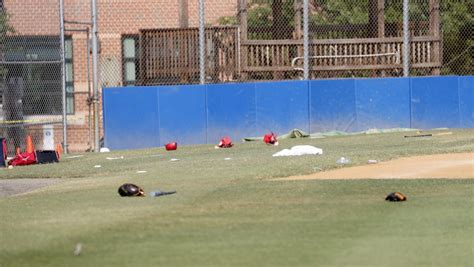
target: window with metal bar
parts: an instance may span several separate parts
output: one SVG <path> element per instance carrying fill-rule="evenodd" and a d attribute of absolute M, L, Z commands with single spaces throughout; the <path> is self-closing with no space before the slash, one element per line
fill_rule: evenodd
<path fill-rule="evenodd" d="M 22 91 L 22 113 L 25 115 L 58 115 L 62 114 L 62 88 L 61 69 L 60 40 L 59 36 L 13 36 L 8 38 L 5 42 L 6 49 L 3 64 L 6 70 L 6 82 L 10 83 L 13 81 L 20 84 L 14 84 L 9 86 L 15 86 Z M 66 110 L 68 114 L 74 114 L 74 92 L 72 40 L 70 36 L 65 37 L 66 91 Z"/>
<path fill-rule="evenodd" d="M 74 114 L 75 110 L 74 99 L 74 87 L 73 54 L 73 46 L 72 39 L 70 36 L 66 36 L 65 41 L 65 65 L 66 73 L 65 71 L 66 79 L 66 110 L 67 114 Z"/>
<path fill-rule="evenodd" d="M 123 35 L 122 38 L 122 81 L 124 86 L 128 86 L 135 85 L 137 82 L 138 73 L 139 69 L 139 47 L 138 42 L 139 38 L 138 35 Z"/>

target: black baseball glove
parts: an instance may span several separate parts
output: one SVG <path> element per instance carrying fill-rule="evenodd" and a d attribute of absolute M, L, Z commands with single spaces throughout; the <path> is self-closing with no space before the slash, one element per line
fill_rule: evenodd
<path fill-rule="evenodd" d="M 385 199 L 385 200 L 392 201 L 406 201 L 407 199 L 408 198 L 401 193 L 399 192 L 393 192 L 389 194 Z"/>
<path fill-rule="evenodd" d="M 145 196 L 143 189 L 138 186 L 133 184 L 125 183 L 119 187 L 118 192 L 122 197 L 141 196 Z"/>

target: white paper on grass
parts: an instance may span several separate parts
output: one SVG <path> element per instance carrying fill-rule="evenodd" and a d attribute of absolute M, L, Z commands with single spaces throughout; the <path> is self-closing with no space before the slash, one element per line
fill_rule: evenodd
<path fill-rule="evenodd" d="M 315 146 L 305 145 L 297 145 L 299 146 L 294 146 L 290 149 L 284 149 L 274 154 L 273 153 L 273 157 L 284 156 L 292 156 L 311 155 L 321 155 L 323 154 L 323 150 L 319 148 L 313 147 Z"/>
<path fill-rule="evenodd" d="M 99 149 L 100 153 L 106 153 L 110 152 L 110 149 L 106 148 L 107 147 L 102 147 L 101 149 L 100 147 L 100 151 Z"/>
<path fill-rule="evenodd" d="M 107 160 L 111 160 L 124 159 L 124 157 L 122 156 L 118 157 L 106 157 Z"/>
<path fill-rule="evenodd" d="M 66 159 L 71 159 L 83 157 L 83 155 L 76 155 L 72 156 L 64 157 Z"/>

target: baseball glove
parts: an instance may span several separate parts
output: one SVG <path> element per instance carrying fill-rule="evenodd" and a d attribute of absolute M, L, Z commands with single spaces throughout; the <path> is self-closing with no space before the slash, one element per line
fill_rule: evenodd
<path fill-rule="evenodd" d="M 125 183 L 119 187 L 118 192 L 122 197 L 141 196 L 145 196 L 143 189 L 138 186 L 133 184 Z"/>
<path fill-rule="evenodd" d="M 389 194 L 385 199 L 385 200 L 392 201 L 406 201 L 407 199 L 408 198 L 401 193 L 399 192 L 393 192 Z"/>

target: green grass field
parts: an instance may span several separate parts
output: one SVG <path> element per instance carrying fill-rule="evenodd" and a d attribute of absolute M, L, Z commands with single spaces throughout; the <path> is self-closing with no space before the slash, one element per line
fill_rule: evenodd
<path fill-rule="evenodd" d="M 58 164 L 27 166 L 0 170 L 1 179 L 26 178 L 61 178 L 64 182 L 25 194 L 0 198 L 0 266 L 303 266 L 471 266 L 474 261 L 474 217 L 473 180 L 424 179 L 416 180 L 379 180 L 373 179 L 349 180 L 271 181 L 267 178 L 310 173 L 339 167 L 335 161 L 342 156 L 350 158 L 353 165 L 365 164 L 368 159 L 386 160 L 411 155 L 474 151 L 474 130 L 450 130 L 454 134 L 427 138 L 402 138 L 406 133 L 395 133 L 333 137 L 320 139 L 283 139 L 278 147 L 267 146 L 260 142 L 237 144 L 234 148 L 217 150 L 210 145 L 179 147 L 177 151 L 167 152 L 162 148 L 143 150 L 90 154 L 77 158 L 64 159 Z M 148 192 L 155 190 L 177 190 L 177 194 L 163 197 L 121 198 L 116 190 L 124 182 L 139 184 Z M 281 158 L 271 158 L 272 153 L 299 144 L 309 144 L 324 149 L 324 155 Z M 394 203 L 384 201 L 385 194 L 399 190 L 408 196 L 408 202 Z M 82 254 L 74 257 L 74 250 L 78 243 L 82 243 Z M 122 156 L 123 159 L 109 160 L 105 158 Z M 171 163 L 170 158 L 181 159 Z"/>

